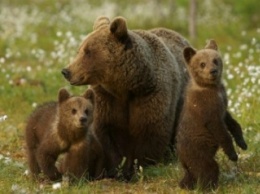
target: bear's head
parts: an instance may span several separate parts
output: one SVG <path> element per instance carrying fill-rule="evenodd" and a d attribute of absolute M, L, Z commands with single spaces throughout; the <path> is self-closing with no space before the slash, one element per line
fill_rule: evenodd
<path fill-rule="evenodd" d="M 64 131 L 59 131 L 60 135 L 64 137 L 70 139 L 75 139 L 82 138 L 86 133 L 93 120 L 94 98 L 93 90 L 89 89 L 81 96 L 71 96 L 67 90 L 63 88 L 64 89 L 60 89 L 58 97 L 58 128 Z M 69 136 L 71 137 L 66 137 Z"/>
<path fill-rule="evenodd" d="M 129 37 L 125 19 L 121 17 L 117 17 L 111 23 L 108 18 L 104 17 L 99 17 L 94 24 L 93 31 L 88 35 L 79 48 L 78 53 L 76 57 L 72 63 L 62 70 L 62 73 L 67 80 L 73 85 L 88 85 L 86 84 L 96 85 L 100 84 L 105 85 L 111 85 L 114 83 L 118 83 L 118 77 L 119 73 L 117 72 L 121 65 L 125 63 L 125 60 L 130 60 L 126 58 L 125 59 L 124 54 L 131 45 Z"/>
<path fill-rule="evenodd" d="M 198 85 L 203 86 L 213 85 L 217 85 L 220 83 L 221 79 L 223 64 L 222 59 L 218 51 L 218 47 L 215 41 L 214 40 L 210 40 L 206 46 L 205 47 L 205 48 L 197 51 L 190 47 L 186 47 L 183 52 L 184 57 L 186 62 L 191 76 Z"/>

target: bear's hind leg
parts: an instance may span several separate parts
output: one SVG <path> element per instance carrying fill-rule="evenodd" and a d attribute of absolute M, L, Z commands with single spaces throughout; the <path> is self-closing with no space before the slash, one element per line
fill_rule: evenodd
<path fill-rule="evenodd" d="M 191 173 L 188 169 L 188 168 L 184 163 L 183 166 L 185 170 L 185 174 L 183 178 L 179 183 L 180 188 L 185 189 L 193 190 L 195 187 L 195 185 L 197 181 L 196 179 Z"/>
<path fill-rule="evenodd" d="M 201 169 L 201 170 L 198 174 L 198 184 L 199 188 L 203 189 L 216 189 L 218 185 L 219 168 L 217 162 L 213 159 L 205 159 L 202 166 L 205 169 Z"/>
<path fill-rule="evenodd" d="M 41 171 L 35 155 L 36 153 L 35 149 L 28 149 L 28 161 L 30 173 L 32 174 L 32 177 L 36 179 L 40 173 Z"/>
<path fill-rule="evenodd" d="M 193 190 L 195 188 L 196 180 L 192 175 L 193 174 L 191 174 L 187 171 L 186 171 L 184 176 L 183 178 L 179 183 L 180 188 L 185 189 Z"/>

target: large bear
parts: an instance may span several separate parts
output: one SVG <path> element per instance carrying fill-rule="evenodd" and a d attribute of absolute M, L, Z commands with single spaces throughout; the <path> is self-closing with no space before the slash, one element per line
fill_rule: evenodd
<path fill-rule="evenodd" d="M 185 63 L 182 56 L 182 51 L 184 47 L 189 46 L 188 42 L 176 32 L 166 29 L 160 28 L 148 31 L 142 30 L 128 30 L 125 19 L 121 17 L 116 17 L 112 22 L 106 17 L 100 17 L 94 22 L 93 32 L 89 34 L 83 42 L 74 61 L 67 67 L 62 70 L 62 74 L 71 84 L 76 86 L 85 85 L 90 85 L 95 94 L 95 101 L 96 105 L 94 113 L 94 120 L 95 132 L 104 149 L 105 165 L 106 172 L 108 177 L 115 177 L 123 173 L 123 178 L 130 179 L 133 174 L 135 161 L 142 166 L 150 164 L 154 164 L 162 160 L 175 134 L 174 128 L 177 116 L 176 110 L 180 108 L 183 88 L 187 78 L 187 74 L 185 68 Z M 122 168 L 120 171 L 119 166 L 123 163 Z"/>
<path fill-rule="evenodd" d="M 236 143 L 243 149 L 247 149 L 247 146 L 244 140 L 240 126 L 227 111 L 227 97 L 224 86 L 221 81 L 223 65 L 222 59 L 217 49 L 217 45 L 215 41 L 211 40 L 204 49 L 197 51 L 190 47 L 185 48 L 183 53 L 187 64 L 190 75 L 190 79 L 185 91 L 184 103 L 177 130 L 177 153 L 180 161 L 184 169 L 185 173 L 183 178 L 180 182 L 180 188 L 193 189 L 197 183 L 203 189 L 212 188 L 216 188 L 218 184 L 218 180 L 219 170 L 217 162 L 214 159 L 216 152 L 220 146 L 231 161 L 237 161 L 238 157 L 235 150 L 232 142 L 231 133 L 235 139 Z"/>

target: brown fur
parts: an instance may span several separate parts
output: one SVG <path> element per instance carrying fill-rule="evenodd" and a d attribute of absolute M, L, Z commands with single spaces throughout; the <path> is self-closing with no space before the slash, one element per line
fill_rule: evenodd
<path fill-rule="evenodd" d="M 55 163 L 59 154 L 67 152 L 73 144 L 83 141 L 86 137 L 87 131 L 93 119 L 92 117 L 93 107 L 91 98 L 92 92 L 88 91 L 81 97 L 71 97 L 67 90 L 61 89 L 59 92 L 58 102 L 51 102 L 43 104 L 36 109 L 29 118 L 27 124 L 25 134 L 28 153 L 29 170 L 36 179 L 41 171 L 52 181 L 60 180 L 62 176 L 55 166 Z"/>
<path fill-rule="evenodd" d="M 70 179 L 71 182 L 84 178 L 88 180 L 95 180 L 103 178 L 104 174 L 103 172 L 104 170 L 104 157 L 102 145 L 101 145 L 94 132 L 92 126 L 88 131 L 87 136 L 84 140 L 72 145 L 70 149 L 66 155 L 65 154 L 65 159 L 62 165 L 62 171 L 68 175 L 69 175 Z"/>
<path fill-rule="evenodd" d="M 223 149 L 226 155 L 233 161 L 237 161 L 238 158 L 232 143 L 232 139 L 228 131 L 231 131 L 233 136 L 241 141 L 240 145 L 246 149 L 246 145 L 243 138 L 240 126 L 231 116 L 227 111 L 227 99 L 224 86 L 221 82 L 222 68 L 222 60 L 217 50 L 217 45 L 212 39 L 205 49 L 196 51 L 190 47 L 184 48 L 184 57 L 188 65 L 189 72 L 191 77 L 186 89 L 184 104 L 179 123 L 177 135 L 177 153 L 180 161 L 185 171 L 185 175 L 180 184 L 181 188 L 193 189 L 197 182 L 202 189 L 210 187 L 214 188 L 217 187 L 219 171 L 218 165 L 214 159 L 214 157 L 219 146 Z"/>
<path fill-rule="evenodd" d="M 156 163 L 162 159 L 169 145 L 174 132 L 175 114 L 182 95 L 182 89 L 185 82 L 185 63 L 182 57 L 182 49 L 189 45 L 185 39 L 175 32 L 165 29 L 155 29 L 150 31 L 140 30 L 128 30 L 125 19 L 121 17 L 117 17 L 111 23 L 107 17 L 100 17 L 94 24 L 94 31 L 88 35 L 80 47 L 79 52 L 74 61 L 66 68 L 62 70 L 63 75 L 73 85 L 91 85 L 95 93 L 96 107 L 94 117 L 95 132 L 104 149 L 106 162 L 105 167 L 107 171 L 107 176 L 112 177 L 117 176 L 117 168 L 125 156 L 127 158 L 123 168 L 123 176 L 128 179 L 132 177 L 134 160 L 138 159 L 138 164 L 143 166 Z"/>

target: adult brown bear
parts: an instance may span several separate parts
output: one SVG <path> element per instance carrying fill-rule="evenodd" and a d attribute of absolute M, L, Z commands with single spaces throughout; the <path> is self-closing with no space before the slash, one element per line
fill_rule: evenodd
<path fill-rule="evenodd" d="M 122 173 L 124 178 L 131 178 L 134 168 L 134 161 L 138 161 L 138 165 L 144 166 L 148 164 L 154 164 L 162 159 L 175 133 L 174 128 L 176 117 L 176 111 L 181 100 L 183 88 L 186 79 L 185 64 L 182 54 L 183 47 L 189 46 L 187 41 L 176 32 L 166 29 L 160 28 L 149 31 L 141 30 L 128 30 L 125 19 L 121 17 L 116 18 L 111 22 L 107 17 L 100 17 L 95 21 L 93 32 L 89 34 L 80 47 L 77 55 L 74 61 L 67 67 L 62 70 L 64 77 L 73 85 L 91 85 L 95 95 L 94 125 L 96 134 L 100 141 L 104 149 L 105 155 L 105 168 L 109 177 L 114 177 Z M 118 167 L 124 159 L 126 159 L 122 169 L 118 174 Z"/>

